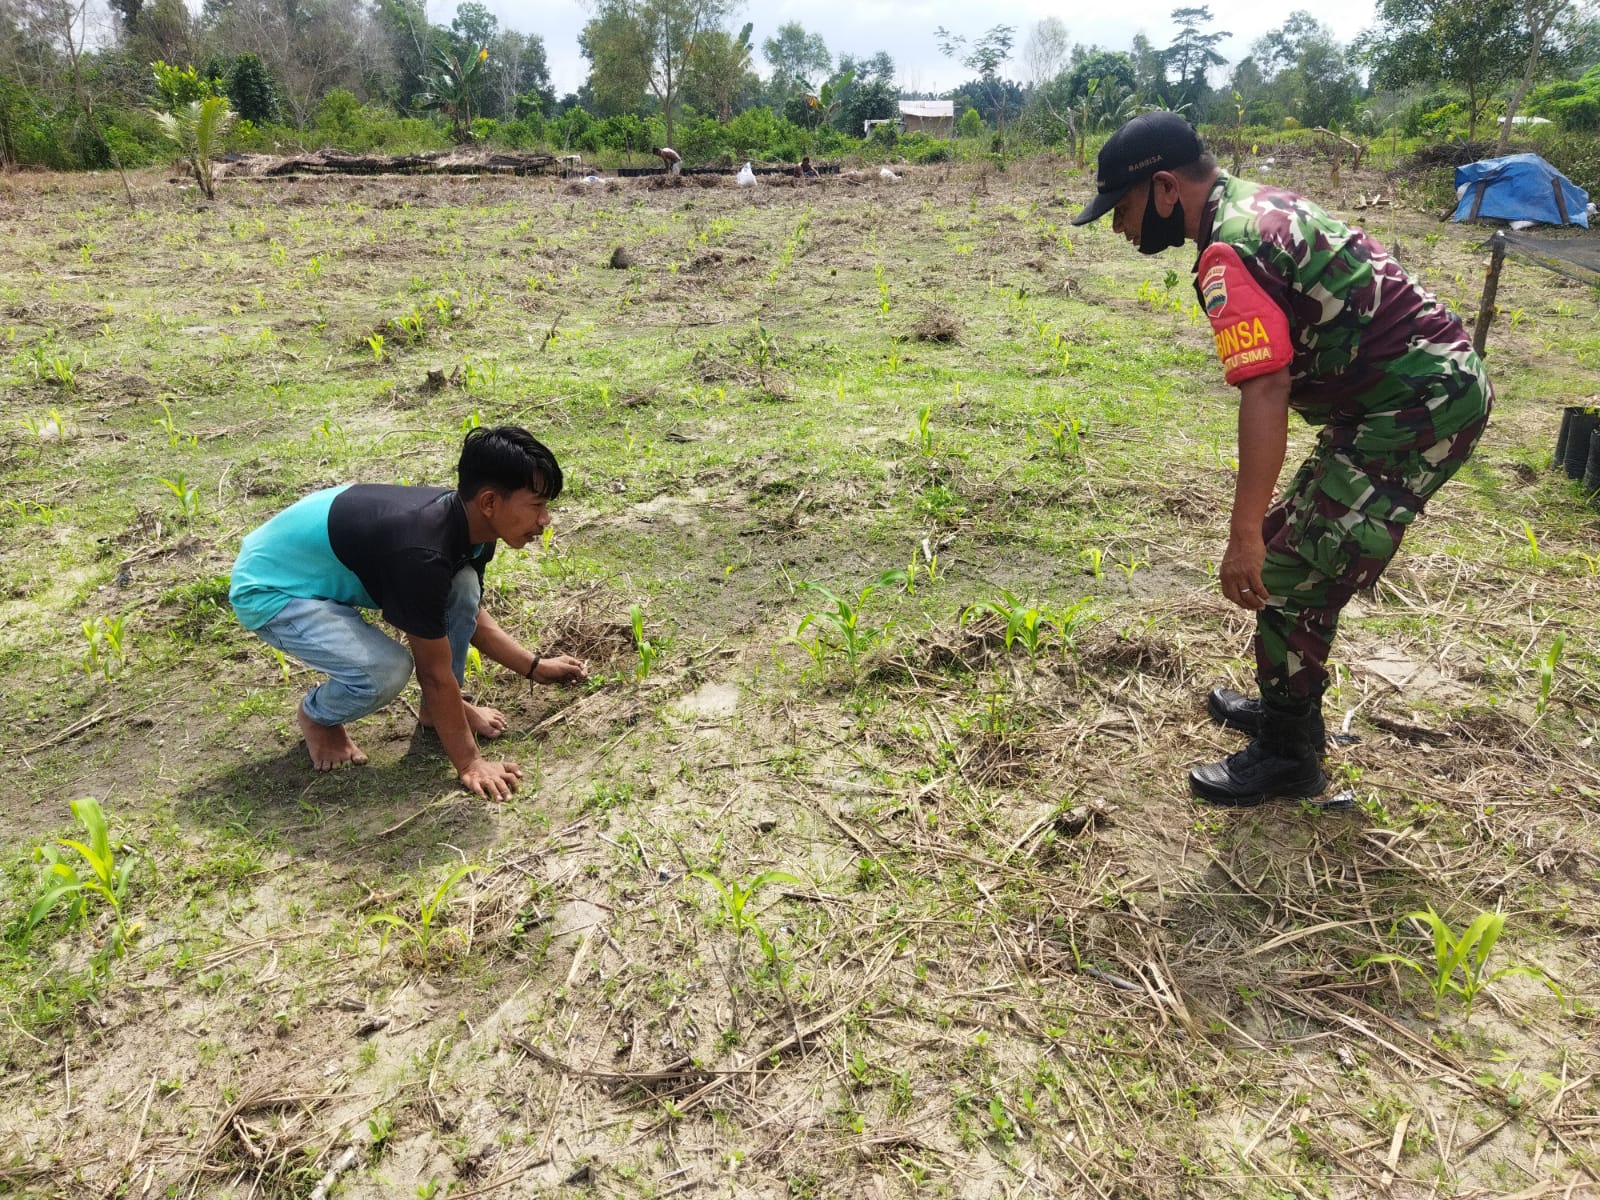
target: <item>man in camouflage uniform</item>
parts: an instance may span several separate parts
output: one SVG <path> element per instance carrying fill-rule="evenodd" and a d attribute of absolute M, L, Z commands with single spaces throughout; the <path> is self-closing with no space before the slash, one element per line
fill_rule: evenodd
<path fill-rule="evenodd" d="M 1109 139 L 1099 154 L 1096 197 L 1073 222 L 1085 225 L 1112 210 L 1114 228 L 1147 255 L 1193 240 L 1199 249 L 1195 287 L 1209 318 L 1228 382 L 1240 388 L 1239 466 L 1228 544 L 1218 574 L 1227 599 L 1257 614 L 1255 649 L 1260 700 L 1219 688 L 1207 700 L 1214 721 L 1254 735 L 1246 750 L 1190 772 L 1191 789 L 1201 800 L 1247 806 L 1274 796 L 1313 796 L 1324 788 L 1321 700 L 1328 681 L 1326 662 L 1340 612 L 1357 589 L 1374 584 L 1425 502 L 1467 459 L 1488 421 L 1493 388 L 1458 319 L 1404 271 L 1376 241 L 1291 192 L 1232 177 L 1219 168 L 1187 121 L 1167 112 L 1136 116 Z M 1272 492 L 1285 458 L 1288 410 L 1321 428 L 1316 447 L 1280 497 Z"/>

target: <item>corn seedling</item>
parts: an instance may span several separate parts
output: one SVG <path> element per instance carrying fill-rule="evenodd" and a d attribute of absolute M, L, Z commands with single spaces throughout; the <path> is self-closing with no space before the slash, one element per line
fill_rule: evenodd
<path fill-rule="evenodd" d="M 1079 458 L 1081 451 L 1081 436 L 1084 430 L 1083 422 L 1076 416 L 1063 415 L 1053 422 L 1045 422 L 1045 428 L 1051 439 L 1057 459 L 1064 462 L 1071 458 Z"/>
<path fill-rule="evenodd" d="M 634 603 L 630 608 L 630 617 L 637 657 L 635 673 L 637 679 L 642 680 L 648 677 L 664 648 L 665 642 L 647 639 L 644 630 L 642 607 Z"/>
<path fill-rule="evenodd" d="M 917 422 L 917 429 L 918 441 L 921 452 L 925 455 L 930 455 L 934 453 L 936 446 L 936 439 L 930 425 L 933 410 L 932 405 L 925 405 L 918 411 Z"/>
<path fill-rule="evenodd" d="M 1127 580 L 1131 584 L 1135 573 L 1140 566 L 1148 566 L 1149 564 L 1135 558 L 1131 558 L 1126 564 L 1120 563 L 1116 564 L 1119 569 L 1123 571 Z"/>
<path fill-rule="evenodd" d="M 887 317 L 891 310 L 891 293 L 885 277 L 885 270 L 882 263 L 876 263 L 874 269 L 874 273 L 879 295 L 879 309 L 881 317 Z"/>
<path fill-rule="evenodd" d="M 86 648 L 83 657 L 83 664 L 86 675 L 99 670 L 108 681 L 115 667 L 119 667 L 126 662 L 126 615 L 119 614 L 115 617 L 102 617 L 85 621 L 82 625 Z"/>
<path fill-rule="evenodd" d="M 1043 620 L 1053 629 L 1061 642 L 1064 655 L 1070 655 L 1075 652 L 1078 633 L 1084 628 L 1098 619 L 1088 598 L 1083 598 L 1064 609 L 1046 609 Z"/>
<path fill-rule="evenodd" d="M 325 417 L 313 430 L 310 439 L 313 446 L 322 443 L 331 451 L 341 451 L 349 449 L 349 438 L 341 424 L 329 417 Z"/>
<path fill-rule="evenodd" d="M 831 627 L 852 671 L 863 655 L 884 642 L 893 623 L 892 618 L 877 628 L 863 622 L 863 611 L 870 597 L 883 586 L 905 586 L 905 572 L 893 571 L 885 574 L 875 582 L 865 586 L 853 602 L 837 595 L 823 585 L 809 582 L 802 583 L 800 589 L 815 592 L 822 597 L 829 610 L 810 613 L 801 618 L 793 638 L 787 639 L 806 649 L 818 667 L 823 665 L 830 645 L 819 635 L 808 642 L 802 638 L 808 629 L 819 622 Z"/>
<path fill-rule="evenodd" d="M 66 419 L 57 409 L 52 407 L 41 416 L 28 415 L 19 420 L 19 424 L 31 437 L 40 442 L 61 441 L 69 440 L 73 432 Z"/>
<path fill-rule="evenodd" d="M 1016 641 L 1020 641 L 1031 659 L 1035 659 L 1041 645 L 1041 636 L 1048 628 L 1042 609 L 1018 600 L 1016 596 L 1002 588 L 995 599 L 977 602 L 966 609 L 961 618 L 963 626 L 975 617 L 990 615 L 996 616 L 1005 623 L 1004 645 L 1008 652 Z"/>
<path fill-rule="evenodd" d="M 787 872 L 775 870 L 760 873 L 744 885 L 737 878 L 725 881 L 712 871 L 701 869 L 690 872 L 690 876 L 712 884 L 717 890 L 723 906 L 723 915 L 735 933 L 736 945 L 741 944 L 746 931 L 753 932 L 769 967 L 777 968 L 782 953 L 747 909 L 752 898 L 761 890 L 774 884 L 801 885 L 802 881 Z"/>
<path fill-rule="evenodd" d="M 123 905 L 127 895 L 129 880 L 139 856 L 124 845 L 111 845 L 108 822 L 100 803 L 93 796 L 71 801 L 71 811 L 86 833 L 87 841 L 61 839 L 53 846 L 39 847 L 35 857 L 46 865 L 45 889 L 35 901 L 17 931 L 23 941 L 61 904 L 67 903 L 69 926 L 75 928 L 85 920 L 92 904 L 103 903 L 110 911 L 114 921 L 113 941 L 106 948 L 113 958 L 121 955 L 128 931 L 124 923 Z M 70 851 L 79 859 L 76 864 L 69 862 L 62 851 Z"/>
<path fill-rule="evenodd" d="M 1103 564 L 1104 558 L 1104 549 L 1096 547 L 1091 547 L 1081 552 L 1080 558 L 1088 565 L 1090 572 L 1095 579 L 1099 580 L 1104 578 Z"/>
<path fill-rule="evenodd" d="M 1555 673 L 1562 656 L 1566 635 L 1562 633 L 1557 635 L 1549 649 L 1539 658 L 1538 673 L 1538 686 L 1539 692 L 1536 708 L 1537 715 L 1542 717 L 1548 708 L 1554 681 Z"/>
<path fill-rule="evenodd" d="M 1432 936 L 1434 951 L 1432 970 L 1408 954 L 1386 953 L 1370 956 L 1358 964 L 1390 963 L 1415 971 L 1427 981 L 1437 1002 L 1453 994 L 1463 1000 L 1466 1018 L 1470 1018 L 1475 997 L 1490 984 L 1506 976 L 1535 979 L 1551 989 L 1561 1003 L 1565 1003 L 1561 990 L 1541 968 L 1516 965 L 1485 973 L 1487 962 L 1505 926 L 1506 915 L 1498 910 L 1480 912 L 1459 936 L 1431 907 L 1406 914 L 1391 928 L 1391 935 L 1405 922 Z"/>
<path fill-rule="evenodd" d="M 385 339 L 383 334 L 375 333 L 367 338 L 367 342 L 373 354 L 375 362 L 381 363 L 385 356 Z"/>
<path fill-rule="evenodd" d="M 1538 538 L 1530 523 L 1523 521 L 1523 528 L 1525 539 L 1528 545 L 1532 561 L 1536 563 L 1541 560 L 1541 552 Z"/>
<path fill-rule="evenodd" d="M 159 482 L 164 485 L 175 498 L 184 517 L 191 518 L 198 515 L 200 504 L 198 490 L 186 480 L 186 474 L 180 473 L 176 479 L 159 478 Z"/>
<path fill-rule="evenodd" d="M 197 445 L 198 440 L 197 435 L 187 433 L 180 429 L 174 419 L 169 404 L 164 400 L 158 401 L 162 410 L 162 416 L 152 423 L 169 437 L 169 446 L 174 447 L 184 444 L 192 448 Z"/>
<path fill-rule="evenodd" d="M 484 869 L 478 864 L 462 864 L 449 872 L 431 893 L 424 891 L 417 896 L 417 915 L 415 920 L 409 920 L 392 911 L 383 912 L 367 918 L 363 923 L 364 927 L 381 926 L 379 953 L 380 960 L 386 950 L 389 937 L 397 932 L 404 936 L 409 948 L 414 948 L 421 963 L 425 966 L 429 960 L 430 949 L 439 934 L 443 916 L 452 899 L 451 894 L 459 882 L 468 875 Z"/>

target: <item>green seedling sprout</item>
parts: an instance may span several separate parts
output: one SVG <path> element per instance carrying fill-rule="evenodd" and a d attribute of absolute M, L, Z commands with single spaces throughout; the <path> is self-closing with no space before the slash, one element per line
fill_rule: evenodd
<path fill-rule="evenodd" d="M 1081 451 L 1081 435 L 1084 429 L 1082 421 L 1077 416 L 1061 415 L 1053 422 L 1045 421 L 1045 427 L 1051 439 L 1057 459 L 1064 462 L 1071 458 L 1079 458 Z"/>
<path fill-rule="evenodd" d="M 918 412 L 917 421 L 917 429 L 918 441 L 922 455 L 930 455 L 934 453 L 936 446 L 936 439 L 930 425 L 933 408 L 931 404 L 922 406 Z"/>
<path fill-rule="evenodd" d="M 811 613 L 802 617 L 792 638 L 786 639 L 805 648 L 819 668 L 824 663 L 829 645 L 819 636 L 808 642 L 801 636 L 812 626 L 820 622 L 832 627 L 849 664 L 853 671 L 862 656 L 884 641 L 893 623 L 892 618 L 876 628 L 862 622 L 863 611 L 869 598 L 882 587 L 906 586 L 906 573 L 898 570 L 885 573 L 876 581 L 865 586 L 853 602 L 836 594 L 822 584 L 803 582 L 800 589 L 817 593 L 823 598 L 828 610 Z"/>
<path fill-rule="evenodd" d="M 51 407 L 41 416 L 26 416 L 20 419 L 19 423 L 33 439 L 40 441 L 64 441 L 69 439 L 72 433 L 67 420 L 58 409 Z"/>
<path fill-rule="evenodd" d="M 462 864 L 447 874 L 431 894 L 424 892 L 417 897 L 417 920 L 410 921 L 391 911 L 376 914 L 363 921 L 363 927 L 380 926 L 379 959 L 385 953 L 390 934 L 397 931 L 405 936 L 418 949 L 423 965 L 427 964 L 431 945 L 437 935 L 440 919 L 451 902 L 451 893 L 458 883 L 468 875 L 483 870 L 481 864 Z"/>
<path fill-rule="evenodd" d="M 1524 520 L 1523 525 L 1524 535 L 1529 547 L 1532 560 L 1537 563 L 1541 558 L 1541 552 L 1538 538 L 1530 523 Z"/>
<path fill-rule="evenodd" d="M 1542 717 L 1548 708 L 1554 681 L 1555 673 L 1563 654 L 1566 634 L 1557 635 L 1549 649 L 1540 657 L 1538 667 L 1538 681 L 1539 695 L 1536 704 L 1537 715 Z"/>
<path fill-rule="evenodd" d="M 1498 910 L 1480 912 L 1459 936 L 1430 906 L 1424 910 L 1407 913 L 1391 928 L 1391 936 L 1402 924 L 1411 923 L 1432 935 L 1434 959 L 1431 970 L 1412 956 L 1398 953 L 1384 953 L 1370 956 L 1357 965 L 1387 963 L 1405 967 L 1419 974 L 1428 984 L 1437 1002 L 1450 995 L 1458 996 L 1464 1003 L 1466 1016 L 1469 1020 L 1475 998 L 1485 987 L 1502 978 L 1517 977 L 1535 979 L 1551 989 L 1564 1006 L 1565 1001 L 1561 990 L 1541 968 L 1515 965 L 1486 973 L 1486 965 L 1505 926 L 1506 915 Z"/>
<path fill-rule="evenodd" d="M 126 663 L 126 614 L 120 614 L 114 617 L 101 617 L 84 621 L 81 628 L 85 641 L 85 652 L 83 656 L 83 665 L 86 674 L 92 674 L 98 669 L 108 681 L 112 675 L 114 666 L 119 667 Z"/>
<path fill-rule="evenodd" d="M 1053 629 L 1061 642 L 1064 656 L 1070 656 L 1075 652 L 1078 632 L 1098 619 L 1088 598 L 1082 598 L 1064 609 L 1047 609 L 1044 615 L 1045 622 Z"/>
<path fill-rule="evenodd" d="M 776 967 L 782 954 L 751 913 L 747 911 L 750 901 L 762 889 L 775 884 L 802 886 L 802 881 L 793 875 L 783 871 L 775 870 L 760 873 L 744 885 L 737 878 L 725 880 L 710 870 L 700 869 L 689 872 L 690 876 L 712 884 L 717 890 L 723 906 L 723 915 L 735 932 L 736 944 L 741 942 L 746 931 L 754 934 L 769 966 Z"/>
<path fill-rule="evenodd" d="M 385 339 L 383 333 L 375 333 L 367 338 L 367 342 L 373 354 L 375 362 L 381 363 L 385 356 Z"/>
<path fill-rule="evenodd" d="M 1119 569 L 1123 571 L 1127 580 L 1131 584 L 1134 575 L 1138 568 L 1142 566 L 1148 566 L 1149 564 L 1131 557 L 1129 562 L 1125 564 L 1121 563 L 1116 564 Z"/>
<path fill-rule="evenodd" d="M 113 957 L 120 956 L 128 931 L 124 923 L 123 907 L 131 874 L 138 861 L 138 854 L 125 845 L 113 846 L 110 839 L 108 821 L 98 800 L 91 796 L 72 801 L 70 807 L 88 840 L 62 839 L 53 846 L 40 847 L 36 852 L 37 859 L 47 864 L 46 886 L 25 917 L 19 931 L 23 942 L 63 902 L 67 903 L 69 924 L 75 928 L 84 921 L 93 902 L 103 902 L 113 916 L 115 931 L 113 941 L 107 948 Z M 61 851 L 72 851 L 80 861 L 76 866 L 66 860 Z"/>
<path fill-rule="evenodd" d="M 637 679 L 644 680 L 649 676 L 664 648 L 665 642 L 648 639 L 644 631 L 643 611 L 640 605 L 634 603 L 630 608 L 630 617 L 637 657 L 635 673 Z"/>
<path fill-rule="evenodd" d="M 184 517 L 188 518 L 198 515 L 200 505 L 198 489 L 188 483 L 184 473 L 179 473 L 176 479 L 159 478 L 159 482 L 165 486 L 174 496 Z"/>
<path fill-rule="evenodd" d="M 965 610 L 959 622 L 964 625 L 976 617 L 993 614 L 1005 623 L 1004 646 L 1009 651 L 1015 641 L 1020 641 L 1031 659 L 1036 658 L 1041 645 L 1041 636 L 1049 628 L 1042 609 L 1019 600 L 1015 595 L 1002 588 L 995 599 L 974 603 Z"/>
<path fill-rule="evenodd" d="M 198 435 L 186 433 L 179 428 L 173 418 L 169 404 L 164 399 L 159 402 L 163 416 L 152 423 L 169 437 L 169 446 L 176 447 L 183 443 L 192 448 L 198 444 Z"/>
<path fill-rule="evenodd" d="M 1092 547 L 1081 552 L 1080 557 L 1088 566 L 1093 577 L 1098 580 L 1104 579 L 1103 563 L 1105 552 L 1102 548 Z"/>

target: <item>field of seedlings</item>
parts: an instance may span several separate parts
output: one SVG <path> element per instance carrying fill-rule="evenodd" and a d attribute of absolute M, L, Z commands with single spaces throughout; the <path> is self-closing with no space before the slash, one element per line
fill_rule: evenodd
<path fill-rule="evenodd" d="M 0 175 L 0 752 L 6 767 L 0 826 L 0 1194 L 34 1198 L 824 1197 L 1351 1198 L 1600 1197 L 1600 515 L 1549 461 L 1563 405 L 1597 402 L 1600 312 L 1596 291 L 1510 260 L 1489 345 L 1499 408 L 1475 460 L 1434 500 L 1384 579 L 1346 612 L 1329 706 L 1331 787 L 1323 800 L 1224 812 L 1191 801 L 1185 772 L 1243 744 L 1205 718 L 1209 687 L 1251 685 L 1250 620 L 1216 591 L 1235 468 L 1235 411 L 1191 284 L 1189 249 L 1143 259 L 1107 227 L 1071 228 L 1093 176 L 1040 159 L 800 181 L 411 179 L 225 181 L 214 205 L 160 176 Z M 465 430 L 518 422 L 554 448 L 569 481 L 544 544 L 495 556 L 485 604 L 527 646 L 586 659 L 589 683 L 545 688 L 470 662 L 468 689 L 511 719 L 495 753 L 523 765 L 523 790 L 501 805 L 465 793 L 409 698 L 351 728 L 371 764 L 314 774 L 293 719 L 313 675 L 238 627 L 225 597 L 241 536 L 312 489 L 354 481 L 449 484 Z M 1457 310 L 1476 315 L 1487 230 L 1439 223 L 1441 180 L 1278 159 L 1273 173 L 1379 236 Z M 1288 470 L 1312 442 L 1296 422 Z"/>

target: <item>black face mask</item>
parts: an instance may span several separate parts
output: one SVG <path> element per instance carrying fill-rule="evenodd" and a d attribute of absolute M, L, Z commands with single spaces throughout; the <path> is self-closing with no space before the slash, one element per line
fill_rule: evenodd
<path fill-rule="evenodd" d="M 1142 254 L 1153 255 L 1166 249 L 1179 247 L 1183 244 L 1185 227 L 1183 207 L 1180 200 L 1175 202 L 1172 212 L 1167 218 L 1160 216 L 1155 203 L 1155 183 L 1152 177 L 1150 184 L 1140 232 L 1138 249 Z"/>

